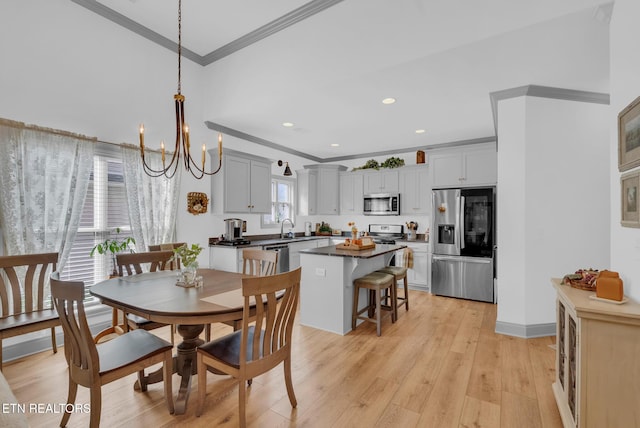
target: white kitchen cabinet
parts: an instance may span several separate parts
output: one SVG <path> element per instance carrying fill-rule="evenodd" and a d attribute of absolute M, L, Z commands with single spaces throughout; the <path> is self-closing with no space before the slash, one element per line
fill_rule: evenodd
<path fill-rule="evenodd" d="M 363 215 L 363 196 L 364 192 L 363 181 L 363 174 L 358 172 L 340 172 L 340 215 Z"/>
<path fill-rule="evenodd" d="M 306 216 L 317 214 L 317 188 L 318 174 L 316 170 L 305 169 L 296 171 L 297 181 L 297 209 L 298 215 Z"/>
<path fill-rule="evenodd" d="M 552 283 L 557 292 L 556 311 L 556 378 L 552 388 L 564 427 L 637 427 L 640 419 L 638 376 L 640 367 L 640 304 L 632 300 L 620 305 L 591 300 L 595 293 L 578 289 L 562 284 L 560 279 L 553 279 Z"/>
<path fill-rule="evenodd" d="M 271 162 L 267 159 L 226 149 L 223 154 L 223 169 L 221 173 L 213 176 L 213 181 L 222 179 L 223 201 L 223 212 L 228 213 L 271 213 Z M 217 195 L 214 187 L 212 194 Z"/>
<path fill-rule="evenodd" d="M 389 193 L 399 193 L 399 177 L 397 169 L 382 169 L 384 170 L 364 171 L 364 194 Z"/>
<path fill-rule="evenodd" d="M 237 248 L 230 246 L 210 246 L 210 253 L 209 268 L 231 272 L 242 272 L 242 264 L 243 260 L 242 255 L 242 249 Z"/>
<path fill-rule="evenodd" d="M 340 193 L 339 178 L 339 172 L 346 170 L 346 167 L 341 165 L 327 165 L 318 164 L 314 165 L 305 165 L 303 170 L 296 171 L 298 179 L 298 211 L 299 215 L 335 215 L 339 214 Z"/>
<path fill-rule="evenodd" d="M 412 166 L 406 166 L 399 169 L 401 215 L 424 214 L 430 214 L 431 210 L 431 186 L 428 166 L 424 164 Z"/>
<path fill-rule="evenodd" d="M 331 245 L 335 245 L 331 243 L 332 239 L 328 238 L 322 238 L 316 240 L 317 245 L 318 249 L 320 247 L 325 247 Z"/>
<path fill-rule="evenodd" d="M 485 185 L 495 185 L 497 182 L 497 153 L 494 143 L 488 143 L 459 148 L 455 148 L 438 151 L 434 151 L 429 158 L 429 162 L 432 180 L 432 187 L 463 187 Z"/>
<path fill-rule="evenodd" d="M 413 251 L 413 267 L 407 270 L 407 280 L 410 288 L 425 291 L 430 291 L 430 264 L 429 243 L 425 242 L 412 242 L 402 241 L 401 243 L 405 245 Z M 404 266 L 404 249 L 396 252 L 395 262 L 396 266 Z"/>

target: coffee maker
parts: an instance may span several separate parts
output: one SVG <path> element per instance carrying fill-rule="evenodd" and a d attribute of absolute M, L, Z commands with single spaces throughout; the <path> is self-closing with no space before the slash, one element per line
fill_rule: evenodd
<path fill-rule="evenodd" d="M 243 238 L 243 231 L 245 223 L 242 219 L 234 218 L 229 218 L 224 220 L 225 224 L 225 232 L 223 236 L 223 241 L 219 241 L 219 244 L 228 245 L 239 245 L 251 243 Z"/>

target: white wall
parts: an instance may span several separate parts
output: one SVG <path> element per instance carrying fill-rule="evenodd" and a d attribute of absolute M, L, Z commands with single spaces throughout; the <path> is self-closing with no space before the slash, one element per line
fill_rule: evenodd
<path fill-rule="evenodd" d="M 640 229 L 629 228 L 620 226 L 620 173 L 617 166 L 618 154 L 617 114 L 622 110 L 640 94 L 640 57 L 637 53 L 637 37 L 633 37 L 637 32 L 637 24 L 640 19 L 640 3 L 636 0 L 616 0 L 610 27 L 611 51 L 610 57 L 611 89 L 611 108 L 608 115 L 610 130 L 610 157 L 611 173 L 610 177 L 611 195 L 610 203 L 611 209 L 611 251 L 612 269 L 619 272 L 624 282 L 625 294 L 640 302 L 640 271 L 638 267 L 640 260 Z"/>
<path fill-rule="evenodd" d="M 498 323 L 508 323 L 529 327 L 555 322 L 555 293 L 550 284 L 550 277 L 560 277 L 579 268 L 610 268 L 609 254 L 610 190 L 608 183 L 609 172 L 608 121 L 608 105 L 525 96 L 499 102 L 498 157 L 498 273 Z"/>

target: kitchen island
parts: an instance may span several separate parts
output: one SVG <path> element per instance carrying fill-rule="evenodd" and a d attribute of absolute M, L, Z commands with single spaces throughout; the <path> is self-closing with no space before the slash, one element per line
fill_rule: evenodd
<path fill-rule="evenodd" d="M 358 251 L 340 249 L 333 246 L 314 248 L 300 251 L 300 262 L 302 269 L 302 274 L 300 294 L 300 324 L 343 335 L 351 331 L 351 321 L 353 298 L 353 280 L 386 266 L 396 251 L 407 247 L 404 245 L 376 244 L 376 248 Z M 359 298 L 360 306 L 364 307 L 366 303 L 367 291 L 363 289 Z"/>

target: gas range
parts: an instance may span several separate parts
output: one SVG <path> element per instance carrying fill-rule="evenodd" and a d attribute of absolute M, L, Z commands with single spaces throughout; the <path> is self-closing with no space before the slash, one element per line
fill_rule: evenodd
<path fill-rule="evenodd" d="M 375 224 L 370 224 L 368 232 L 373 239 L 375 243 L 382 244 L 395 244 L 395 241 L 404 238 L 404 225 Z"/>
<path fill-rule="evenodd" d="M 233 240 L 218 240 L 215 245 L 232 246 L 245 245 L 250 244 L 250 240 L 240 239 L 237 239 Z"/>

